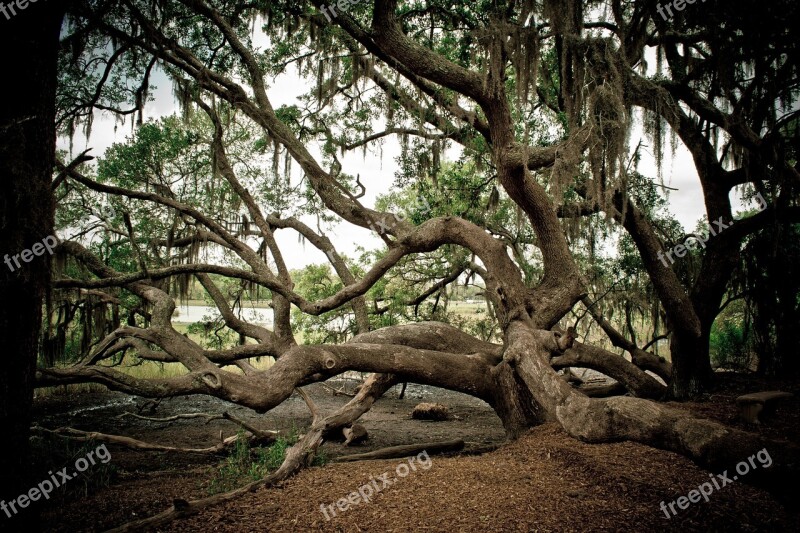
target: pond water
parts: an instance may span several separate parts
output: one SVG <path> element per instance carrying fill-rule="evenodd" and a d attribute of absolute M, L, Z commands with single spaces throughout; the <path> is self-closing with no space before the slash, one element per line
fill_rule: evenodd
<path fill-rule="evenodd" d="M 176 307 L 176 312 L 173 316 L 173 323 L 189 323 L 200 322 L 209 320 L 218 315 L 218 311 L 216 307 L 206 306 L 186 305 Z M 270 326 L 273 324 L 273 310 L 268 308 L 244 308 L 238 312 L 238 316 L 244 320 L 254 324 Z"/>

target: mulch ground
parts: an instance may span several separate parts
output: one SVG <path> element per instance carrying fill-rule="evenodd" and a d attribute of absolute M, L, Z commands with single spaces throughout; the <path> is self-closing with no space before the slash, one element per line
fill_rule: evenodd
<path fill-rule="evenodd" d="M 304 471 L 279 489 L 263 489 L 236 501 L 171 525 L 167 531 L 321 531 L 373 532 L 428 531 L 467 532 L 488 531 L 644 531 L 648 530 L 715 531 L 797 531 L 796 517 L 790 516 L 768 493 L 740 483 L 729 485 L 712 494 L 708 503 L 702 501 L 668 519 L 658 506 L 662 500 L 673 501 L 709 479 L 709 474 L 680 456 L 631 443 L 590 445 L 575 441 L 554 425 L 535 428 L 520 440 L 482 457 L 432 458 L 431 468 L 414 472 L 378 493 L 369 503 L 359 503 L 327 520 L 319 506 L 333 503 L 386 472 L 395 477 L 395 469 L 403 460 L 371 461 L 353 464 L 336 464 Z"/>
<path fill-rule="evenodd" d="M 667 519 L 659 503 L 675 501 L 708 480 L 710 473 L 681 456 L 634 443 L 586 444 L 571 438 L 553 424 L 532 429 L 520 439 L 485 455 L 441 457 L 432 456 L 428 470 L 421 466 L 398 479 L 397 466 L 409 463 L 404 459 L 333 464 L 307 469 L 277 488 L 263 489 L 166 526 L 162 531 L 334 531 L 338 532 L 431 531 L 451 532 L 514 531 L 800 531 L 800 505 L 787 499 L 780 487 L 756 488 L 739 481 L 714 491 L 707 502 L 701 500 Z M 42 507 L 45 531 L 100 531 L 165 510 L 175 498 L 192 499 L 207 496 L 207 483 L 216 467 L 215 460 L 116 450 L 111 453 L 120 471 L 109 487 L 94 489 Z M 481 406 L 464 403 L 468 400 L 444 396 L 459 416 L 451 422 L 422 422 L 410 420 L 406 413 L 421 398 L 381 400 L 371 412 L 378 445 L 444 440 L 453 432 L 483 445 L 496 440 L 500 427 Z M 778 386 L 733 378 L 704 401 L 674 405 L 766 436 L 799 442 L 799 399 L 790 400 L 763 426 L 749 427 L 735 419 L 735 395 Z M 335 503 L 385 473 L 397 481 L 374 494 L 368 503 L 360 502 L 341 512 Z M 151 441 L 158 430 L 185 441 L 190 428 L 127 428 Z M 336 515 L 328 508 L 328 519 L 320 507 L 332 505 Z M 784 390 L 799 391 L 790 384 L 783 384 Z M 429 399 L 429 391 L 421 390 L 422 399 Z"/>

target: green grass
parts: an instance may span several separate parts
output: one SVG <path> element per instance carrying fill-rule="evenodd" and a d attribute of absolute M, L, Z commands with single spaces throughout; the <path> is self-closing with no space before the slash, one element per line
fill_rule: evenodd
<path fill-rule="evenodd" d="M 474 318 L 475 315 L 481 314 L 486 312 L 487 308 L 485 303 L 470 303 L 455 301 L 451 301 L 448 305 L 450 310 L 469 318 Z"/>
<path fill-rule="evenodd" d="M 297 442 L 299 438 L 297 431 L 293 429 L 288 436 L 279 436 L 270 447 L 250 447 L 244 433 L 240 432 L 231 454 L 223 461 L 217 467 L 207 489 L 211 495 L 232 490 L 263 478 L 278 469 L 284 461 L 287 450 Z M 319 466 L 328 463 L 328 456 L 323 452 L 319 450 L 312 464 Z"/>

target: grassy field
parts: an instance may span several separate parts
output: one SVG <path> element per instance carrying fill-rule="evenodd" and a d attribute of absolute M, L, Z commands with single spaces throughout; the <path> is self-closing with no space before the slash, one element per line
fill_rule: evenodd
<path fill-rule="evenodd" d="M 195 299 L 190 299 L 184 302 L 182 301 L 175 304 L 179 307 L 190 306 L 213 306 L 213 304 L 203 300 Z M 270 308 L 269 301 L 265 300 L 257 301 L 249 300 L 243 303 L 243 308 Z"/>
<path fill-rule="evenodd" d="M 451 301 L 449 304 L 449 310 L 450 310 L 468 318 L 474 318 L 476 314 L 487 313 L 487 307 L 485 303 L 471 303 L 456 301 Z"/>

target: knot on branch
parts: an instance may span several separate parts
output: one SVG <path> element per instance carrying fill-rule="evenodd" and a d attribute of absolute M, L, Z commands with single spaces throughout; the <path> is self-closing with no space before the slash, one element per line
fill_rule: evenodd
<path fill-rule="evenodd" d="M 553 333 L 558 350 L 562 353 L 572 347 L 577 336 L 576 331 L 573 327 L 569 327 L 566 332 L 554 331 Z"/>
<path fill-rule="evenodd" d="M 203 373 L 202 378 L 203 382 L 213 389 L 217 389 L 221 388 L 222 384 L 221 378 L 217 374 L 213 372 L 208 372 L 204 374 Z"/>
<path fill-rule="evenodd" d="M 329 370 L 333 369 L 336 365 L 336 361 L 332 355 L 328 354 L 323 361 L 323 364 L 325 368 Z"/>
<path fill-rule="evenodd" d="M 503 362 L 507 363 L 512 367 L 516 365 L 518 359 L 518 355 L 510 350 L 504 350 L 502 357 Z"/>

